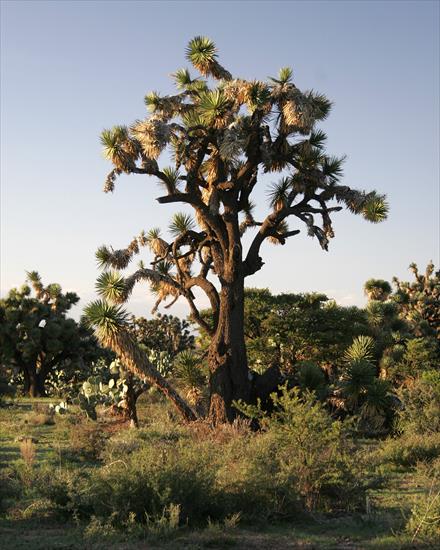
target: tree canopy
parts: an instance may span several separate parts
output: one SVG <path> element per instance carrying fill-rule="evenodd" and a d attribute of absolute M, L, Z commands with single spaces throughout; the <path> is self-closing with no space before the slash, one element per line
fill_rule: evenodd
<path fill-rule="evenodd" d="M 148 93 L 144 98 L 149 115 L 127 126 L 119 125 L 103 131 L 101 137 L 105 155 L 114 165 L 105 182 L 104 191 L 113 192 L 119 174 L 137 174 L 151 176 L 165 192 L 156 200 L 161 204 L 179 204 L 192 207 L 195 217 L 177 211 L 168 226 L 170 238 L 165 238 L 158 228 L 142 231 L 124 250 L 102 245 L 97 252 L 98 263 L 105 270 L 98 279 L 97 288 L 104 299 L 117 304 L 127 301 L 136 283 L 146 281 L 157 296 L 155 311 L 162 300 L 172 299 L 170 305 L 181 296 L 188 302 L 192 317 L 213 339 L 210 350 L 211 392 L 210 414 L 215 422 L 233 418 L 232 401 L 238 399 L 249 400 L 251 392 L 244 339 L 243 312 L 244 280 L 262 268 L 261 247 L 265 241 L 283 245 L 303 228 L 326 251 L 334 234 L 331 216 L 344 208 L 374 223 L 385 220 L 389 208 L 384 195 L 340 184 L 344 157 L 330 156 L 325 149 L 326 134 L 315 126 L 329 115 L 332 104 L 324 95 L 310 90 L 302 91 L 294 84 L 292 68 L 281 68 L 277 76 L 266 80 L 247 80 L 235 77 L 219 63 L 216 46 L 209 38 L 199 36 L 189 41 L 185 55 L 200 75 L 194 78 L 187 68 L 176 71 L 173 76 L 177 89 L 176 95 L 161 95 L 157 92 Z M 262 174 L 279 174 L 279 179 L 267 187 L 268 209 L 264 217 L 256 218 L 252 194 L 262 183 Z M 120 274 L 143 246 L 150 249 L 154 259 L 148 268 L 142 261 L 130 276 Z M 212 323 L 206 322 L 196 304 L 193 290 L 196 286 L 207 295 L 213 312 Z M 124 333 L 126 319 L 117 308 L 110 309 L 101 304 L 111 330 Z M 243 234 L 253 230 L 254 234 L 248 249 L 244 251 Z M 167 153 L 174 160 L 174 166 L 160 166 Z M 116 324 L 111 325 L 110 312 L 115 313 Z M 294 228 L 288 227 L 288 220 L 294 221 Z"/>
<path fill-rule="evenodd" d="M 53 283 L 45 286 L 37 271 L 27 272 L 27 280 L 31 285 L 25 284 L 19 289 L 13 288 L 0 303 L 0 363 L 3 368 L 20 374 L 24 380 L 24 391 L 33 397 L 46 395 L 46 379 L 59 368 L 72 373 L 77 369 L 81 369 L 86 361 L 91 360 L 99 355 L 98 345 L 91 331 L 84 326 L 78 324 L 66 315 L 70 308 L 79 301 L 78 294 L 71 292 L 63 293 L 60 285 Z"/>

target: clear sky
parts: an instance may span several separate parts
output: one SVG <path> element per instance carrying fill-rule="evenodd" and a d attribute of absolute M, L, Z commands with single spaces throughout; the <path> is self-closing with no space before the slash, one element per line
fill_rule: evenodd
<path fill-rule="evenodd" d="M 142 229 L 166 225 L 173 206 L 160 206 L 153 200 L 159 193 L 155 182 L 143 176 L 121 178 L 113 195 L 101 192 L 110 165 L 102 158 L 99 131 L 114 124 L 127 124 L 146 115 L 143 97 L 147 91 L 173 92 L 169 74 L 187 64 L 183 54 L 186 44 L 194 35 L 207 35 L 216 42 L 222 63 L 236 76 L 263 79 L 287 65 L 293 67 L 295 84 L 301 89 L 318 89 L 335 102 L 331 116 L 322 126 L 328 134 L 328 152 L 347 155 L 344 182 L 353 187 L 378 190 L 387 194 L 391 205 L 390 220 L 377 226 L 345 213 L 335 215 L 335 237 L 327 254 L 319 248 L 317 241 L 305 236 L 294 237 L 283 247 L 264 247 L 265 265 L 262 271 L 247 280 L 248 286 L 270 287 L 274 292 L 323 291 L 342 304 L 363 304 L 362 286 L 367 278 L 411 277 L 406 267 L 414 260 L 423 268 L 431 258 L 439 266 L 439 3 L 426 1 L 407 2 L 391 1 L 225 2 L 158 2 L 102 1 L 14 2 L 1 3 L 1 293 L 23 282 L 26 270 L 38 269 L 46 282 L 59 282 L 64 288 L 78 292 L 82 299 L 75 315 L 93 296 L 97 270 L 93 253 L 101 243 L 123 248 Z M 145 287 L 135 293 L 130 309 L 137 314 L 148 314 L 152 300 Z M 186 315 L 185 305 L 179 301 L 173 313 Z M 260 205 L 265 199 L 264 189 L 257 191 Z"/>

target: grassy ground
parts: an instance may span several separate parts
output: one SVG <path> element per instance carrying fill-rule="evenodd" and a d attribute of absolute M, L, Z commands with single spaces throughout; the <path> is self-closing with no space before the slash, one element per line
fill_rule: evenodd
<path fill-rule="evenodd" d="M 249 526 L 240 524 L 236 526 L 211 524 L 204 529 L 193 531 L 183 528 L 165 538 L 148 540 L 125 539 L 123 535 L 113 533 L 109 535 L 100 531 L 86 530 L 82 524 L 58 523 L 44 512 L 44 502 L 39 504 L 43 510 L 32 509 L 39 503 L 15 502 L 0 516 L 0 548 L 34 550 L 91 548 L 114 549 L 134 548 L 197 549 L 209 548 L 272 549 L 304 548 L 309 549 L 370 549 L 381 548 L 392 549 L 421 547 L 399 533 L 417 495 L 426 490 L 410 471 L 389 470 L 386 475 L 386 482 L 380 489 L 369 492 L 367 514 L 327 518 L 318 516 L 290 524 Z M 67 459 L 65 454 L 71 443 L 71 433 L 75 428 L 69 421 L 68 416 L 56 417 L 54 424 L 33 425 L 35 404 L 47 404 L 50 400 L 29 400 L 23 399 L 6 408 L 0 408 L 0 469 L 22 462 L 19 437 L 33 437 L 37 449 L 36 462 L 46 464 L 52 468 L 61 468 Z M 127 428 L 110 419 L 102 428 L 109 432 Z M 151 417 L 148 405 L 144 403 L 139 410 L 141 424 Z M 82 462 L 79 467 L 95 467 L 96 463 L 91 460 Z"/>

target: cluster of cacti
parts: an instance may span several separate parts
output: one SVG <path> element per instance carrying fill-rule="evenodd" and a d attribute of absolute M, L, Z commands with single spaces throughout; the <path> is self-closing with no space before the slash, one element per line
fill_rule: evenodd
<path fill-rule="evenodd" d="M 68 403 L 65 401 L 61 401 L 58 405 L 50 404 L 49 405 L 49 410 L 54 412 L 52 413 L 54 413 L 62 415 L 68 412 Z"/>
<path fill-rule="evenodd" d="M 148 357 L 150 362 L 154 365 L 156 369 L 162 376 L 166 377 L 171 373 L 173 365 L 173 360 L 171 355 L 167 351 L 150 350 Z"/>
<path fill-rule="evenodd" d="M 116 359 L 100 374 L 89 377 L 82 385 L 78 395 L 74 402 L 84 411 L 88 418 L 95 420 L 97 419 L 96 409 L 97 405 L 114 405 L 121 409 L 126 408 L 126 403 L 127 393 L 132 389 L 136 395 L 140 395 L 147 387 L 144 381 L 133 378 L 124 368 L 120 361 Z M 170 354 L 164 351 L 150 350 L 144 350 L 148 355 L 150 361 L 160 373 L 163 376 L 168 376 L 171 372 L 173 363 Z"/>
<path fill-rule="evenodd" d="M 97 420 L 96 406 L 102 404 L 112 404 L 121 405 L 128 390 L 128 386 L 125 379 L 124 372 L 118 360 L 114 360 L 109 367 L 109 371 L 112 376 L 107 382 L 104 376 L 95 375 L 90 377 L 83 383 L 77 398 L 74 401 L 85 413 L 89 419 Z"/>

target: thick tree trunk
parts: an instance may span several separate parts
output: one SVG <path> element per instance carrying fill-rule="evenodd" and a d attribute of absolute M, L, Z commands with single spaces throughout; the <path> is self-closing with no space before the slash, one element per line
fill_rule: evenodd
<path fill-rule="evenodd" d="M 241 276 L 231 283 L 224 282 L 220 294 L 220 306 L 217 329 L 212 339 L 209 350 L 210 386 L 210 403 L 209 416 L 212 423 L 216 424 L 233 420 L 237 413 L 233 406 L 233 400 L 242 400 L 249 403 L 251 395 L 251 387 L 244 336 L 244 281 Z"/>
<path fill-rule="evenodd" d="M 35 366 L 27 366 L 23 368 L 24 382 L 24 393 L 30 397 L 34 398 L 39 397 L 46 397 L 45 384 L 45 377 L 41 376 L 36 370 Z"/>

